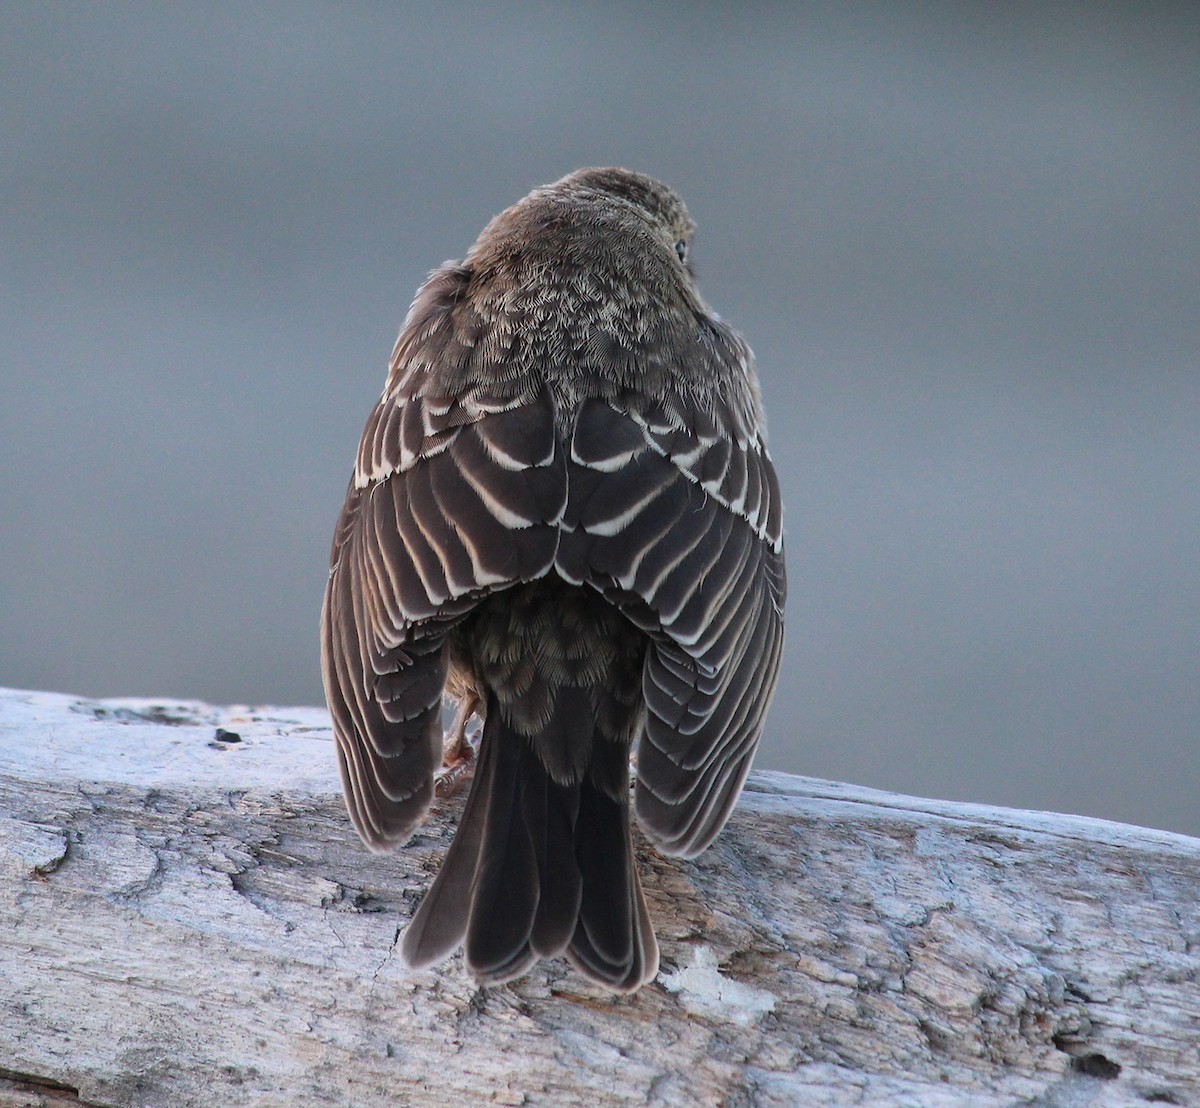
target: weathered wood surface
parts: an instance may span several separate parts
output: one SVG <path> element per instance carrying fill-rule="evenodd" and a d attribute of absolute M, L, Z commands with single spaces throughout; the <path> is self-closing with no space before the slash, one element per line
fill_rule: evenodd
<path fill-rule="evenodd" d="M 780 774 L 755 774 L 725 834 L 695 863 L 642 854 L 646 890 L 664 951 L 661 977 L 632 998 L 609 998 L 557 961 L 510 986 L 477 990 L 453 960 L 436 972 L 408 973 L 395 956 L 396 939 L 450 841 L 457 802 L 397 855 L 371 856 L 356 840 L 340 802 L 326 714 L 315 709 L 219 709 L 193 703 L 92 701 L 7 690 L 0 698 L 0 1105 L 212 1105 L 711 1104 L 1080 1105 L 1200 1104 L 1200 840 L 1080 818 L 921 800 Z M 242 740 L 217 742 L 217 727 Z"/>

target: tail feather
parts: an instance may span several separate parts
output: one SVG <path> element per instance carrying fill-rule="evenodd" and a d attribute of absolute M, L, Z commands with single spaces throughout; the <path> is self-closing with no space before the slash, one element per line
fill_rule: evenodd
<path fill-rule="evenodd" d="M 654 978 L 658 971 L 659 955 L 657 942 L 640 885 L 634 892 L 634 917 L 638 926 L 630 937 L 629 952 L 618 961 L 609 960 L 600 955 L 592 943 L 585 927 L 579 925 L 566 952 L 568 959 L 583 974 L 618 991 L 633 991 Z"/>
<path fill-rule="evenodd" d="M 473 786 L 469 794 L 455 835 L 436 879 L 423 898 L 416 913 L 406 929 L 400 947 L 401 957 L 410 968 L 423 969 L 442 961 L 462 945 L 467 928 L 472 886 L 482 848 L 486 806 L 491 792 L 478 784 L 489 777 L 494 744 L 485 744 L 481 748 Z"/>
<path fill-rule="evenodd" d="M 657 945 L 634 862 L 629 814 L 627 754 L 619 743 L 596 741 L 590 768 L 576 784 L 554 782 L 531 742 L 510 728 L 497 705 L 490 703 L 475 778 L 455 837 L 439 873 L 402 938 L 401 955 L 410 968 L 423 968 L 440 961 L 463 944 L 467 969 L 483 984 L 498 984 L 526 973 L 539 958 L 566 955 L 584 974 L 611 988 L 632 991 L 657 973 Z"/>
<path fill-rule="evenodd" d="M 578 920 L 567 953 L 571 961 L 584 973 L 620 989 L 635 989 L 657 974 L 658 948 L 634 862 L 627 789 L 614 798 L 593 784 L 584 790 L 575 837 L 576 850 L 584 880 Z"/>
<path fill-rule="evenodd" d="M 633 910 L 629 877 L 630 849 L 627 813 L 622 813 L 620 804 L 589 789 L 582 799 L 579 823 L 576 828 L 576 846 L 583 871 L 588 875 L 584 883 L 578 926 L 584 930 L 590 945 L 604 962 L 619 966 L 629 955 Z M 616 823 L 623 816 L 625 826 Z M 611 895 L 619 889 L 624 895 Z"/>
<path fill-rule="evenodd" d="M 481 979 L 501 979 L 514 964 L 525 962 L 525 951 L 533 958 L 529 944 L 538 905 L 540 887 L 538 862 L 524 809 L 522 781 L 522 752 L 517 742 L 495 742 L 487 791 L 482 846 L 472 887 L 465 946 L 466 962 Z"/>
<path fill-rule="evenodd" d="M 525 791 L 523 797 L 523 808 L 534 846 L 539 877 L 539 893 L 530 946 L 539 957 L 553 957 L 561 954 L 571 939 L 579 913 L 582 893 L 582 878 L 574 847 L 575 829 L 580 805 L 579 790 L 576 786 L 558 784 L 552 781 L 536 756 L 525 757 Z"/>

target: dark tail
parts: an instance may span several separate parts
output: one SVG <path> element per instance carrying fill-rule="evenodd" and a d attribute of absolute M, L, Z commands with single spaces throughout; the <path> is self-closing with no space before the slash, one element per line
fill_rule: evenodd
<path fill-rule="evenodd" d="M 594 737 L 590 763 L 576 784 L 556 784 L 529 740 L 509 726 L 495 701 L 489 703 L 477 769 L 457 833 L 437 877 L 403 936 L 401 955 L 412 969 L 433 965 L 464 945 L 466 967 L 483 984 L 497 984 L 525 974 L 538 960 L 564 954 L 584 974 L 614 990 L 632 991 L 653 978 L 658 969 L 658 949 L 633 858 L 629 807 L 628 752 L 623 744 Z"/>

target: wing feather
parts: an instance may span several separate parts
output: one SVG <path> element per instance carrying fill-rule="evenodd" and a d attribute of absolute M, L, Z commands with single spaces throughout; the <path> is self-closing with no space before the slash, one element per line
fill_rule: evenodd
<path fill-rule="evenodd" d="M 607 399 L 592 399 L 581 405 L 570 453 L 570 496 L 557 563 L 564 576 L 597 587 L 652 637 L 642 684 L 647 706 L 647 727 L 639 748 L 636 811 L 649 837 L 666 852 L 691 856 L 703 850 L 722 827 L 743 785 L 777 678 L 781 653 L 785 580 L 778 489 L 770 459 L 759 437 L 743 433 L 727 410 L 691 406 L 683 395 L 668 395 L 648 411 Z"/>
<path fill-rule="evenodd" d="M 440 705 L 448 668 L 447 633 L 488 592 L 542 576 L 552 567 L 567 495 L 565 461 L 555 433 L 555 407 L 546 393 L 529 397 L 518 408 L 508 399 L 477 395 L 475 407 L 457 400 L 385 394 L 366 425 L 355 475 L 337 528 L 322 618 L 322 662 L 348 810 L 364 841 L 377 850 L 404 842 L 423 817 L 433 797 L 433 773 L 441 757 Z"/>
<path fill-rule="evenodd" d="M 702 850 L 722 827 L 744 781 L 779 671 L 785 589 L 780 498 L 774 471 L 759 433 L 748 352 L 719 325 L 706 324 L 696 364 L 653 397 L 619 391 L 580 401 L 547 389 L 523 393 L 471 384 L 452 396 L 426 392 L 438 354 L 468 361 L 480 351 L 463 331 L 450 347 L 447 326 L 465 275 L 447 270 L 399 341 L 390 385 L 366 424 L 350 491 L 336 533 L 323 619 L 324 669 L 350 811 L 365 839 L 379 849 L 403 840 L 425 814 L 440 746 L 439 705 L 448 665 L 446 635 L 483 595 L 555 571 L 566 580 L 596 588 L 652 639 L 642 679 L 648 715 L 639 754 L 636 810 L 647 834 L 666 851 L 690 856 Z"/>

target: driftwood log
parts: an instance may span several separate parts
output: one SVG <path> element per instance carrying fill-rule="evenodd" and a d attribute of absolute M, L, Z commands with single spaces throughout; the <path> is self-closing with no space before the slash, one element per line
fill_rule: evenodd
<path fill-rule="evenodd" d="M 1089 819 L 923 800 L 775 773 L 756 773 L 718 844 L 693 863 L 641 852 L 644 883 L 664 952 L 661 976 L 634 997 L 611 998 L 556 961 L 507 987 L 476 989 L 455 959 L 433 972 L 408 973 L 395 955 L 396 940 L 450 841 L 460 800 L 448 804 L 408 846 L 391 856 L 371 856 L 353 834 L 340 798 L 327 715 L 318 709 L 224 709 L 193 703 L 87 700 L 45 693 L 0 691 L 0 1105 L 220 1106 L 532 1104 L 537 1105 L 1091 1105 L 1200 1104 L 1200 840 Z"/>

